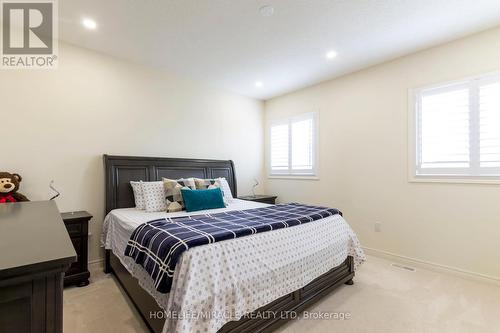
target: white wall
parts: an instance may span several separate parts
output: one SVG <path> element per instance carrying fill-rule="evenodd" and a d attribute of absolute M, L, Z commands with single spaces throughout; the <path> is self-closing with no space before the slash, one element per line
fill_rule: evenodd
<path fill-rule="evenodd" d="M 45 200 L 51 196 L 48 185 L 52 178 L 62 194 L 57 203 L 61 211 L 87 210 L 96 217 L 92 220 L 89 260 L 100 257 L 99 242 L 104 210 L 104 179 L 102 154 L 229 159 L 235 160 L 239 194 L 250 193 L 254 176 L 262 180 L 263 156 L 263 102 L 217 90 L 211 87 L 174 77 L 94 52 L 61 43 L 58 70 L 0 70 L 0 110 L 3 141 L 0 162 L 0 170 L 19 173 L 24 177 L 20 191 L 32 200 Z"/>
<path fill-rule="evenodd" d="M 500 70 L 500 29 L 495 29 L 421 52 L 267 101 L 265 105 L 266 134 L 269 122 L 294 114 L 320 110 L 320 181 L 269 179 L 266 183 L 268 192 L 278 194 L 280 201 L 301 201 L 335 206 L 342 210 L 364 246 L 494 277 L 500 279 L 500 185 L 409 183 L 407 175 L 408 165 L 407 125 L 409 88 Z M 374 233 L 374 225 L 377 221 L 382 223 L 382 233 Z"/>

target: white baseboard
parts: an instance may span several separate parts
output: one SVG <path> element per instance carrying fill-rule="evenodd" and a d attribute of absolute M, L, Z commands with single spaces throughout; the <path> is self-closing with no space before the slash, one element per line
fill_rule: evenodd
<path fill-rule="evenodd" d="M 104 267 L 104 259 L 102 258 L 98 258 L 100 259 L 89 260 L 88 263 L 89 269 L 93 268 L 95 269 L 99 269 Z"/>
<path fill-rule="evenodd" d="M 88 263 L 89 265 L 93 264 L 102 263 L 104 260 L 104 258 L 98 258 L 100 259 L 89 260 Z"/>
<path fill-rule="evenodd" d="M 490 283 L 500 286 L 500 277 L 496 277 L 474 272 L 469 271 L 458 268 L 426 261 L 392 253 L 377 249 L 366 247 L 362 247 L 366 254 L 401 263 L 408 264 L 421 268 L 441 273 L 449 274 L 463 278 L 476 281 Z"/>

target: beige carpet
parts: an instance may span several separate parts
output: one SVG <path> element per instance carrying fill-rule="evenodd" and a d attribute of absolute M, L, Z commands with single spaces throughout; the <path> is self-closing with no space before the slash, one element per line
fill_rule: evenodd
<path fill-rule="evenodd" d="M 500 287 L 463 279 L 453 276 L 419 269 L 414 273 L 391 266 L 389 261 L 371 256 L 358 272 L 353 286 L 343 286 L 309 309 L 311 316 L 319 315 L 337 317 L 342 315 L 351 317 L 345 320 L 300 318 L 289 323 L 277 331 L 281 333 L 315 332 L 398 333 L 406 332 L 467 333 L 500 333 Z M 66 289 L 64 295 L 64 331 L 68 333 L 89 332 L 148 332 L 146 327 L 120 287 L 114 279 L 97 271 L 93 273 L 92 282 L 89 286 L 81 288 L 73 287 Z"/>

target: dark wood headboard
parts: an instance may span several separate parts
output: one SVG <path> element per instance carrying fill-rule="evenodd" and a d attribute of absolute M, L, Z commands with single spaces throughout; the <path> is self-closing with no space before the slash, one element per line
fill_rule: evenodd
<path fill-rule="evenodd" d="M 135 206 L 133 193 L 129 181 L 154 181 L 161 180 L 162 177 L 174 179 L 193 177 L 206 179 L 211 178 L 223 177 L 227 179 L 233 195 L 235 198 L 237 195 L 237 186 L 233 160 L 215 160 L 195 159 L 173 158 L 149 157 L 114 156 L 104 155 L 106 186 L 106 214 L 112 210 L 118 208 L 127 208 Z"/>

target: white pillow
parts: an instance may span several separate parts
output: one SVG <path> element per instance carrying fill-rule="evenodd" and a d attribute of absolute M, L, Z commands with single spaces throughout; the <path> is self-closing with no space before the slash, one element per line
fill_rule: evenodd
<path fill-rule="evenodd" d="M 136 209 L 145 210 L 143 191 L 142 190 L 142 184 L 141 186 L 142 181 L 130 181 L 133 191 Z"/>
<path fill-rule="evenodd" d="M 231 189 L 226 179 L 224 178 L 218 178 L 215 180 L 219 181 L 221 190 L 223 191 L 224 201 L 227 203 L 231 203 L 233 200 Z"/>
<path fill-rule="evenodd" d="M 157 212 L 166 210 L 166 203 L 165 199 L 166 193 L 164 186 L 163 181 L 156 181 L 152 182 L 141 182 L 142 189 L 143 193 L 143 197 L 145 209 L 148 212 Z"/>

